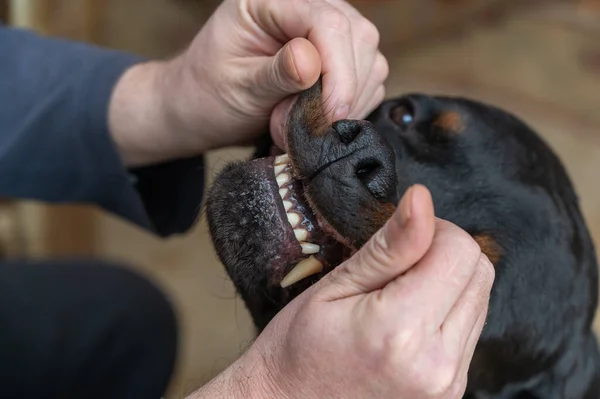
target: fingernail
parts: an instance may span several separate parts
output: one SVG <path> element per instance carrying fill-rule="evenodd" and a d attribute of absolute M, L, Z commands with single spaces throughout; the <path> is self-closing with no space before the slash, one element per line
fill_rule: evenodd
<path fill-rule="evenodd" d="M 414 206 L 414 190 L 411 186 L 406 192 L 401 202 L 400 208 L 401 222 L 401 226 L 404 227 L 408 224 L 412 214 L 412 210 Z"/>
<path fill-rule="evenodd" d="M 286 52 L 287 58 L 286 56 L 286 61 L 288 64 L 285 70 L 288 71 L 293 80 L 297 83 L 302 83 L 302 80 L 299 74 L 297 66 L 296 59 L 293 49 L 291 45 L 287 45 Z"/>
<path fill-rule="evenodd" d="M 349 113 L 349 109 L 350 109 L 349 105 L 342 105 L 340 106 L 339 106 L 334 114 L 335 121 L 336 121 L 347 118 L 347 117 Z"/>

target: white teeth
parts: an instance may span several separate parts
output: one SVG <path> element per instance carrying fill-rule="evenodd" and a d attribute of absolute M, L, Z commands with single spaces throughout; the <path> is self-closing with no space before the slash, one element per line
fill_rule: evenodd
<path fill-rule="evenodd" d="M 312 255 L 317 253 L 321 250 L 319 245 L 307 242 L 309 234 L 306 229 L 299 227 L 302 219 L 301 215 L 295 212 L 290 212 L 294 206 L 293 202 L 285 199 L 288 195 L 289 191 L 289 187 L 282 187 L 291 181 L 292 177 L 290 173 L 285 171 L 289 166 L 290 160 L 288 155 L 284 154 L 275 158 L 274 167 L 274 172 L 279 189 L 279 196 L 281 197 L 288 221 L 293 229 L 296 240 L 300 243 L 303 255 Z M 298 263 L 282 281 L 281 286 L 285 288 L 304 278 L 322 271 L 323 266 L 313 255 Z"/>
<path fill-rule="evenodd" d="M 284 155 L 277 156 L 275 159 L 275 165 L 280 165 L 289 163 L 289 158 L 288 154 L 282 154 Z"/>
<path fill-rule="evenodd" d="M 274 168 L 274 173 L 276 176 L 285 169 L 287 165 L 276 165 Z"/>
<path fill-rule="evenodd" d="M 291 176 L 289 174 L 285 173 L 280 173 L 276 178 L 277 183 L 279 187 L 288 182 L 291 180 Z"/>
<path fill-rule="evenodd" d="M 292 208 L 293 204 L 289 201 L 283 201 L 283 204 L 286 212 L 290 210 Z"/>
<path fill-rule="evenodd" d="M 320 250 L 320 246 L 315 244 L 303 242 L 300 244 L 302 248 L 302 253 L 305 254 L 315 254 L 319 252 Z"/>
<path fill-rule="evenodd" d="M 294 229 L 294 233 L 297 240 L 300 242 L 306 241 L 308 237 L 308 231 L 304 229 Z"/>
<path fill-rule="evenodd" d="M 289 222 L 293 228 L 300 224 L 300 216 L 296 213 L 287 213 L 287 217 Z"/>
<path fill-rule="evenodd" d="M 286 288 L 299 281 L 305 278 L 318 273 L 322 271 L 323 267 L 322 263 L 313 256 L 312 256 L 299 262 L 283 279 L 280 284 L 282 288 Z"/>

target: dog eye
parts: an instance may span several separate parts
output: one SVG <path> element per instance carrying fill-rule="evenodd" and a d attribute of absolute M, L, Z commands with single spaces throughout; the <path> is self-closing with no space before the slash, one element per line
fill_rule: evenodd
<path fill-rule="evenodd" d="M 412 110 L 407 104 L 401 104 L 396 106 L 392 109 L 390 113 L 390 117 L 394 123 L 402 127 L 407 127 L 412 123 L 414 118 Z"/>

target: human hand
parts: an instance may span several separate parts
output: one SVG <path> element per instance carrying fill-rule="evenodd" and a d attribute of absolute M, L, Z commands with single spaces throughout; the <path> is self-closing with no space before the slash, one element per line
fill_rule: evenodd
<path fill-rule="evenodd" d="M 245 355 L 219 378 L 198 393 L 219 394 L 235 380 L 244 397 L 317 398 L 460 399 L 465 390 L 469 365 L 486 318 L 490 292 L 494 278 L 494 268 L 473 239 L 453 224 L 435 218 L 431 196 L 423 186 L 414 186 L 405 196 L 392 218 L 359 252 L 293 301 L 274 318 Z"/>
<path fill-rule="evenodd" d="M 379 34 L 375 26 L 344 0 L 224 0 L 184 53 L 167 62 L 155 62 L 138 65 L 126 73 L 116 91 L 111 120 L 118 147 L 132 150 L 124 151 L 126 163 L 146 163 L 150 160 L 190 155 L 225 146 L 247 144 L 270 127 L 275 143 L 284 149 L 283 127 L 288 112 L 298 93 L 311 87 L 322 74 L 324 104 L 331 121 L 347 118 L 364 119 L 385 97 L 384 83 L 388 73 L 387 59 L 378 51 Z M 126 126 L 129 130 L 120 134 L 118 126 Z M 135 119 L 143 128 L 126 121 Z"/>

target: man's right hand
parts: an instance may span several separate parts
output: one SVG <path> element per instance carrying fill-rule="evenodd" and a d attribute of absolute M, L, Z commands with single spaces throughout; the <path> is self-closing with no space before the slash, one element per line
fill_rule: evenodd
<path fill-rule="evenodd" d="M 494 269 L 475 241 L 465 232 L 452 224 L 435 218 L 430 192 L 422 186 L 415 186 L 408 191 L 392 218 L 359 252 L 289 304 L 269 325 L 247 352 L 226 371 L 192 397 L 297 398 L 460 399 L 464 393 L 469 366 L 486 318 L 490 292 L 494 278 Z"/>

